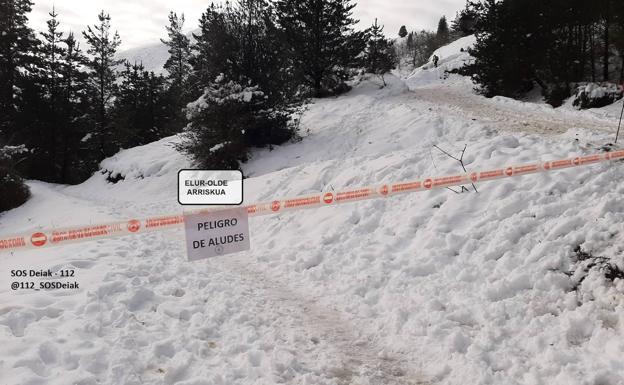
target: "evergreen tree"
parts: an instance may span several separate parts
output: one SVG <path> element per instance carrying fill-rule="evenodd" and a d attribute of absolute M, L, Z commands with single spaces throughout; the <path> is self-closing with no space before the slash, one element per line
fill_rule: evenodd
<path fill-rule="evenodd" d="M 438 46 L 442 46 L 448 44 L 450 40 L 450 33 L 446 17 L 442 16 L 439 21 L 436 36 Z"/>
<path fill-rule="evenodd" d="M 284 35 L 274 23 L 275 11 L 270 2 L 262 0 L 241 1 L 235 6 L 228 4 L 221 6 L 211 5 L 200 19 L 200 34 L 196 34 L 195 54 L 192 59 L 194 86 L 202 90 L 200 98 L 189 104 L 187 115 L 190 121 L 179 149 L 191 155 L 197 165 L 208 167 L 238 168 L 239 162 L 246 160 L 248 148 L 255 146 L 263 146 L 282 143 L 293 136 L 293 123 L 290 116 L 296 106 L 295 92 L 297 88 L 293 81 L 292 63 L 282 43 Z"/>
<path fill-rule="evenodd" d="M 399 31 L 398 33 L 399 37 L 403 38 L 408 35 L 408 33 L 405 25 L 404 25 L 402 26 L 401 26 Z"/>
<path fill-rule="evenodd" d="M 191 46 L 189 37 L 182 32 L 185 20 L 183 13 L 180 17 L 175 13 L 170 11 L 169 18 L 169 24 L 166 28 L 168 35 L 168 40 L 161 39 L 162 43 L 168 46 L 169 57 L 163 68 L 167 71 L 168 94 L 167 97 L 172 103 L 170 110 L 172 116 L 169 120 L 171 126 L 166 128 L 166 131 L 173 132 L 179 131 L 185 124 L 186 120 L 183 111 L 187 103 L 191 101 L 191 94 L 189 91 L 189 80 L 192 68 L 190 63 L 191 55 Z"/>
<path fill-rule="evenodd" d="M 476 29 L 475 30 L 478 15 L 469 1 L 468 0 L 466 7 L 457 13 L 455 18 L 451 24 L 451 31 L 455 36 L 460 37 L 471 35 L 475 33 Z"/>
<path fill-rule="evenodd" d="M 43 131 L 37 136 L 38 140 L 33 140 L 30 145 L 33 150 L 33 160 L 30 167 L 39 172 L 30 174 L 44 180 L 55 182 L 59 180 L 59 173 L 60 169 L 58 159 L 63 156 L 60 152 L 61 132 L 63 128 L 62 113 L 62 75 L 61 71 L 62 59 L 66 54 L 63 44 L 63 33 L 58 30 L 59 24 L 54 7 L 49 14 L 50 18 L 47 22 L 48 31 L 41 33 L 43 40 L 39 51 L 41 63 L 40 81 L 44 92 L 45 110 L 40 110 L 38 114 L 43 117 L 42 121 Z"/>
<path fill-rule="evenodd" d="M 360 65 L 360 55 L 366 47 L 366 33 L 362 31 L 356 32 L 353 28 L 358 21 L 352 17 L 353 8 L 357 5 L 349 0 L 316 0 L 310 1 L 288 0 L 278 0 L 277 5 L 279 21 L 285 32 L 288 45 L 294 58 L 296 67 L 303 82 L 312 88 L 315 96 L 322 96 L 328 93 L 335 93 L 349 74 L 349 70 Z"/>
<path fill-rule="evenodd" d="M 243 72 L 237 66 L 241 63 L 235 55 L 240 51 L 239 42 L 233 29 L 235 24 L 233 18 L 234 10 L 229 2 L 224 5 L 211 4 L 200 18 L 199 34 L 193 34 L 195 42 L 193 49 L 195 53 L 191 59 L 192 71 L 192 89 L 196 98 L 203 93 L 205 87 L 215 80 L 220 74 L 228 75 L 231 79 L 237 73 Z"/>
<path fill-rule="evenodd" d="M 127 148 L 145 144 L 164 137 L 168 132 L 165 128 L 171 116 L 169 114 L 170 110 L 167 106 L 170 100 L 166 98 L 166 82 L 164 77 L 145 70 L 144 65 L 136 63 L 132 66 L 127 60 L 124 64 L 124 70 L 120 72 L 120 79 L 116 94 L 114 105 L 112 113 L 115 128 L 116 140 L 120 147 Z"/>
<path fill-rule="evenodd" d="M 19 91 L 25 82 L 29 82 L 29 77 L 33 75 L 33 53 L 37 48 L 38 43 L 33 32 L 27 25 L 27 14 L 31 11 L 32 1 L 28 0 L 0 0 L 0 147 L 3 142 L 20 140 L 16 124 L 17 115 L 23 98 Z"/>
<path fill-rule="evenodd" d="M 0 146 L 0 213 L 12 209 L 21 205 L 27 201 L 31 194 L 29 188 L 25 185 L 23 180 L 14 168 L 15 158 L 24 156 L 29 151 L 23 146 Z"/>
<path fill-rule="evenodd" d="M 91 112 L 89 84 L 89 75 L 81 69 L 88 64 L 88 60 L 82 51 L 73 33 L 69 33 L 63 41 L 65 45 L 61 62 L 61 112 L 60 124 L 62 129 L 60 148 L 61 156 L 58 160 L 59 166 L 59 182 L 72 184 L 79 183 L 87 179 L 96 169 L 101 158 L 91 150 L 91 145 L 95 132 L 93 128 L 94 122 Z"/>
<path fill-rule="evenodd" d="M 189 60 L 191 56 L 190 39 L 182 32 L 185 19 L 183 13 L 180 17 L 175 13 L 170 11 L 169 18 L 169 24 L 166 28 L 169 40 L 161 39 L 162 43 L 168 46 L 168 52 L 170 56 L 164 65 L 164 69 L 168 72 L 168 78 L 171 82 L 176 84 L 180 87 L 185 87 L 191 70 L 191 66 Z"/>
<path fill-rule="evenodd" d="M 88 66 L 91 72 L 91 79 L 90 83 L 92 95 L 96 128 L 95 137 L 97 144 L 97 151 L 103 156 L 111 155 L 118 150 L 120 144 L 110 140 L 111 129 L 109 111 L 112 98 L 115 93 L 116 68 L 122 61 L 115 58 L 116 50 L 122 42 L 117 32 L 111 35 L 110 16 L 102 11 L 98 16 L 99 23 L 83 32 L 83 36 L 89 47 L 87 51 L 91 56 Z"/>
<path fill-rule="evenodd" d="M 38 43 L 33 31 L 27 25 L 27 15 L 31 11 L 32 0 L 0 0 L 0 198 L 0 212 L 19 206 L 29 198 L 30 192 L 16 169 L 16 165 L 24 166 L 30 155 L 25 145 L 31 136 L 38 128 L 39 117 L 36 113 L 42 97 L 37 80 L 39 70 L 36 55 Z"/>
<path fill-rule="evenodd" d="M 374 23 L 369 30 L 369 38 L 366 51 L 366 66 L 367 72 L 373 73 L 380 76 L 385 87 L 385 80 L 383 75 L 395 67 L 396 61 L 396 56 L 394 50 L 393 44 L 384 37 L 383 32 L 384 27 L 379 25 L 376 18 Z"/>
<path fill-rule="evenodd" d="M 58 29 L 60 23 L 57 19 L 58 15 L 53 8 L 49 14 L 51 18 L 47 21 L 48 31 L 41 33 L 43 40 L 40 52 L 43 64 L 43 74 L 47 93 L 50 98 L 53 105 L 55 104 L 58 98 L 59 88 L 59 79 L 61 63 L 62 58 L 65 54 L 65 50 L 62 45 L 63 35 Z"/>

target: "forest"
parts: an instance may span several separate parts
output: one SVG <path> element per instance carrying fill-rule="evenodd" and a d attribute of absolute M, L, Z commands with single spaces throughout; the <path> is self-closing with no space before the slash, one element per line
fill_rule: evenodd
<path fill-rule="evenodd" d="M 540 87 L 547 102 L 556 107 L 573 94 L 578 85 L 585 82 L 609 82 L 621 84 L 624 80 L 624 2 L 615 0 L 599 0 L 592 2 L 568 0 L 542 1 L 538 0 L 468 1 L 466 8 L 460 14 L 464 19 L 472 21 L 478 42 L 471 52 L 476 62 L 461 72 L 471 75 L 485 96 L 503 95 L 513 97 L 521 96 L 535 87 Z"/>

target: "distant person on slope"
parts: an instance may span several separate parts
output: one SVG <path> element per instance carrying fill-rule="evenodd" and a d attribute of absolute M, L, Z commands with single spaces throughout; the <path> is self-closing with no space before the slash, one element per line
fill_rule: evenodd
<path fill-rule="evenodd" d="M 438 66 L 439 57 L 436 55 L 434 55 L 432 59 L 433 59 L 433 62 L 436 69 Z"/>

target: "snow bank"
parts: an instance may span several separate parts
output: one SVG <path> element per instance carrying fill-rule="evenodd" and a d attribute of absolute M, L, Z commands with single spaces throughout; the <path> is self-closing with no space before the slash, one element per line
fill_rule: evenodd
<path fill-rule="evenodd" d="M 577 109 L 600 108 L 610 105 L 622 98 L 624 91 L 622 86 L 612 83 L 601 84 L 593 83 L 589 83 L 578 86 L 572 99 L 572 105 Z"/>

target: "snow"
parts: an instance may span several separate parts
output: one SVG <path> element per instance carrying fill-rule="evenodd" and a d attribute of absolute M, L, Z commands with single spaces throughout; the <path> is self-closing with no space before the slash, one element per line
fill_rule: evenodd
<path fill-rule="evenodd" d="M 3 384 L 309 384 L 620 384 L 624 382 L 624 280 L 609 281 L 597 267 L 585 273 L 575 257 L 577 248 L 624 267 L 624 165 L 620 162 L 476 185 L 479 192 L 458 194 L 443 190 L 251 219 L 251 251 L 194 263 L 186 262 L 183 232 L 174 231 L 99 241 L 12 255 L 0 254 L 0 378 Z M 460 76 L 436 77 L 437 69 L 421 68 L 405 80 L 388 75 L 385 89 L 375 79 L 365 80 L 344 96 L 313 101 L 301 121 L 302 141 L 255 152 L 245 166 L 245 202 L 461 172 L 459 164 L 433 149 L 433 144 L 458 155 L 467 143 L 465 162 L 468 171 L 597 152 L 613 138 L 613 106 L 592 113 L 553 108 L 501 98 L 487 100 L 472 93 L 472 84 Z M 180 139 L 173 137 L 124 151 L 101 163 L 102 170 L 82 185 L 70 187 L 29 181 L 34 197 L 23 206 L 0 216 L 1 233 L 43 227 L 104 221 L 180 211 L 176 201 L 177 171 L 190 165 L 172 146 Z M 10 291 L 10 270 L 75 268 L 79 291 Z M 451 66 L 467 57 L 447 47 L 440 52 L 440 66 Z M 107 183 L 107 174 L 125 176 L 117 184 Z"/>
<path fill-rule="evenodd" d="M 469 79 L 453 74 L 446 74 L 447 71 L 456 70 L 473 61 L 472 56 L 467 52 L 476 42 L 476 38 L 473 34 L 459 39 L 434 51 L 431 57 L 436 56 L 439 58 L 438 67 L 435 67 L 431 58 L 428 63 L 416 69 L 408 76 L 407 83 L 410 87 L 418 87 L 425 86 L 429 84 L 438 84 L 440 80 L 450 76 L 456 80 L 462 80 L 468 83 Z"/>
<path fill-rule="evenodd" d="M 159 42 L 154 44 L 147 45 L 122 51 L 117 55 L 119 59 L 128 60 L 131 64 L 140 63 L 144 66 L 146 71 L 152 71 L 158 74 L 165 74 L 164 66 L 169 57 L 168 48 L 164 43 Z M 193 33 L 198 34 L 200 33 L 200 29 L 196 29 L 186 34 L 192 43 L 194 43 Z"/>

